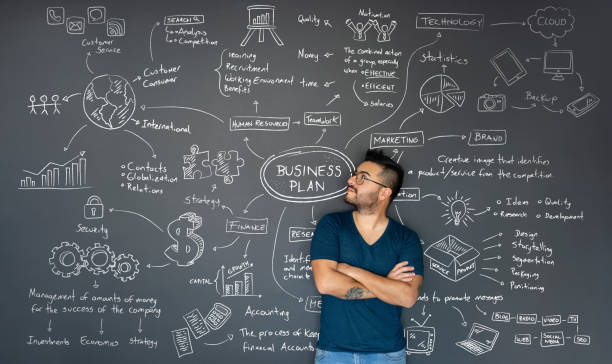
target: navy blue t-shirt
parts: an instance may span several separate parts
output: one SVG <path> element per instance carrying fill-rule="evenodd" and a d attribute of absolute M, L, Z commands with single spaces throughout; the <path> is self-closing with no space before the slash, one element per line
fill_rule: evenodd
<path fill-rule="evenodd" d="M 327 214 L 319 221 L 312 239 L 310 252 L 311 260 L 327 259 L 361 268 L 385 277 L 399 261 L 408 261 L 410 266 L 414 266 L 414 273 L 423 275 L 423 259 L 422 248 L 419 237 L 414 231 L 390 218 L 385 231 L 375 243 L 370 245 L 362 238 L 354 222 L 352 211 Z M 389 352 L 401 350 L 404 346 L 403 329 L 400 319 L 402 307 L 389 304 L 377 298 L 349 300 L 340 299 L 325 293 L 322 297 L 322 307 L 318 347 L 324 350 L 335 351 L 378 352 Z"/>

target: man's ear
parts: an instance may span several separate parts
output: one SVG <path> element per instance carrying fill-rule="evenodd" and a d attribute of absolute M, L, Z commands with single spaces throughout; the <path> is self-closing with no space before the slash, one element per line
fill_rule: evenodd
<path fill-rule="evenodd" d="M 379 200 L 383 200 L 389 198 L 391 198 L 390 197 L 392 193 L 392 189 L 390 188 L 384 188 L 379 195 Z"/>

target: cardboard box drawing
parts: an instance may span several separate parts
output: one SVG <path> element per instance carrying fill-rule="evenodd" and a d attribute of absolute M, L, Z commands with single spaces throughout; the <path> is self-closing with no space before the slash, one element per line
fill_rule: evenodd
<path fill-rule="evenodd" d="M 430 268 L 444 277 L 453 281 L 458 281 L 473 273 L 476 269 L 476 263 L 475 259 L 480 255 L 476 249 L 460 240 L 453 235 L 449 235 L 428 247 L 424 253 L 430 260 Z"/>

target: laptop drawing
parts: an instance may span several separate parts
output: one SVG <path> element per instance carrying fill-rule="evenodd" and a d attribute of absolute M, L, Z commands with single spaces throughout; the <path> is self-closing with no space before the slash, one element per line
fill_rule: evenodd
<path fill-rule="evenodd" d="M 475 355 L 480 355 L 492 350 L 499 335 L 498 331 L 477 323 L 473 323 L 472 327 L 467 339 L 456 343 L 456 345 Z"/>

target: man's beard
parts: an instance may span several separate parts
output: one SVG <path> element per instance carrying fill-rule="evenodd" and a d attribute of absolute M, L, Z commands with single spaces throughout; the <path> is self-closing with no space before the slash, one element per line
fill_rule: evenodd
<path fill-rule="evenodd" d="M 349 204 L 353 205 L 357 210 L 366 211 L 375 209 L 377 205 L 377 198 L 376 200 L 377 193 L 375 192 L 372 193 L 373 197 L 371 201 L 367 201 L 367 196 L 360 196 L 359 201 L 357 198 L 357 191 L 353 188 L 355 192 L 353 192 L 353 196 L 349 197 L 349 193 L 347 192 L 344 197 L 344 201 Z"/>

